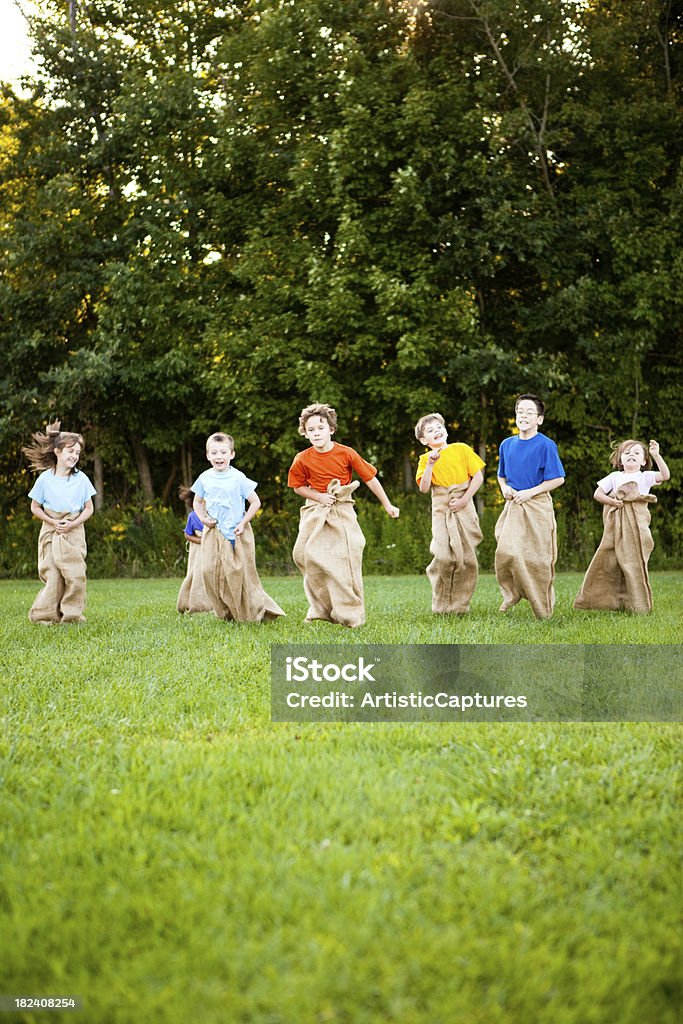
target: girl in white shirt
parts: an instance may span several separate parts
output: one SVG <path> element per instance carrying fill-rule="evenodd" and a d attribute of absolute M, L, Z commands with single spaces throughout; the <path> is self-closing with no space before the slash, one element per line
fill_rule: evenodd
<path fill-rule="evenodd" d="M 669 470 L 659 451 L 658 442 L 651 440 L 647 451 L 643 442 L 629 439 L 615 446 L 611 461 L 616 470 L 599 481 L 593 497 L 603 505 L 603 537 L 586 573 L 580 590 L 574 602 L 574 608 L 585 610 L 627 611 L 646 614 L 652 611 L 653 601 L 648 572 L 648 561 L 654 546 L 651 534 L 649 505 L 657 501 L 650 493 L 651 488 L 671 478 Z M 651 469 L 653 459 L 657 466 L 656 472 Z"/>
<path fill-rule="evenodd" d="M 644 443 L 630 438 L 617 445 L 612 453 L 610 461 L 616 470 L 598 482 L 594 497 L 600 504 L 622 507 L 624 502 L 615 497 L 618 488 L 624 483 L 633 482 L 637 483 L 640 495 L 648 495 L 652 487 L 670 479 L 670 472 L 660 453 L 659 443 L 655 440 L 651 440 L 647 451 Z M 651 471 L 653 459 L 657 466 L 658 472 Z"/>

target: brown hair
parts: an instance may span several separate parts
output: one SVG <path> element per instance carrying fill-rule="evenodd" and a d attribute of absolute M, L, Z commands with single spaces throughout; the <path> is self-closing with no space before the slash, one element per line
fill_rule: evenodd
<path fill-rule="evenodd" d="M 32 468 L 38 472 L 56 468 L 57 463 L 56 451 L 79 444 L 82 452 L 85 446 L 84 439 L 80 433 L 60 431 L 61 422 L 57 420 L 47 425 L 45 433 L 37 432 L 32 435 L 32 443 L 22 448 L 22 452 L 26 455 Z"/>
<path fill-rule="evenodd" d="M 415 436 L 418 441 L 422 440 L 424 430 L 427 424 L 428 423 L 433 420 L 438 421 L 441 425 L 445 427 L 445 421 L 443 417 L 440 413 L 431 413 L 421 417 L 418 421 L 415 427 Z"/>
<path fill-rule="evenodd" d="M 212 443 L 228 444 L 234 453 L 234 440 L 232 436 L 228 434 L 220 432 L 216 432 L 208 437 L 206 443 L 206 449 L 208 450 L 209 445 Z"/>
<path fill-rule="evenodd" d="M 524 400 L 533 401 L 536 406 L 537 412 L 539 416 L 545 416 L 545 404 L 541 398 L 534 394 L 522 394 L 517 397 L 515 403 L 515 413 L 520 402 Z"/>
<path fill-rule="evenodd" d="M 644 469 L 650 469 L 652 465 L 652 460 L 647 445 L 642 441 L 635 439 L 629 439 L 622 442 L 613 442 L 612 446 L 612 452 L 610 458 L 610 462 L 616 470 L 623 470 L 621 459 L 623 453 L 629 448 L 636 444 L 642 447 L 645 459 Z"/>
<path fill-rule="evenodd" d="M 337 417 L 336 410 L 327 404 L 315 403 L 304 408 L 300 414 L 298 432 L 305 437 L 306 423 L 308 419 L 314 416 L 319 416 L 328 422 L 331 432 L 335 431 L 337 427 Z"/>

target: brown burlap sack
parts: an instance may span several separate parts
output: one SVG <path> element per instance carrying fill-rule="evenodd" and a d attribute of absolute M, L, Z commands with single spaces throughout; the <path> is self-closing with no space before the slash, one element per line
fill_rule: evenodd
<path fill-rule="evenodd" d="M 622 507 L 603 505 L 603 537 L 586 573 L 580 590 L 574 602 L 575 609 L 624 610 L 646 614 L 652 611 L 652 594 L 649 581 L 648 562 L 654 546 L 649 527 L 651 518 L 648 506 L 657 502 L 655 495 L 640 495 L 636 482 L 626 482 L 617 489 L 615 496 L 624 502 Z"/>
<path fill-rule="evenodd" d="M 206 594 L 215 613 L 220 619 L 231 619 L 241 622 L 257 622 L 285 615 L 284 611 L 264 590 L 256 569 L 254 536 L 250 523 L 247 523 L 241 536 L 236 539 L 235 547 L 225 539 L 217 528 L 205 528 L 202 535 L 201 554 L 202 577 Z"/>
<path fill-rule="evenodd" d="M 56 623 L 68 623 L 85 621 L 83 614 L 86 598 L 86 560 L 87 549 L 84 525 L 80 524 L 67 534 L 59 534 L 52 524 L 42 523 L 38 543 L 38 574 L 44 585 L 43 589 L 37 596 L 28 614 L 29 620 L 33 622 Z M 56 520 L 77 518 L 78 514 L 56 513 L 50 510 L 43 510 Z"/>
<path fill-rule="evenodd" d="M 556 526 L 552 499 L 550 493 L 542 493 L 520 504 L 507 500 L 495 526 L 497 546 L 495 556 L 495 573 L 503 598 L 500 610 L 504 612 L 524 598 L 528 600 L 537 618 L 551 618 L 555 600 L 553 583 L 557 553 Z"/>
<path fill-rule="evenodd" d="M 338 479 L 329 483 L 327 490 L 337 498 L 335 504 L 327 505 L 308 499 L 301 508 L 299 533 L 293 551 L 293 558 L 304 579 L 304 588 L 309 605 L 306 622 L 319 619 L 352 627 L 363 626 L 365 615 L 362 573 L 362 559 L 365 539 L 357 521 L 352 494 L 360 486 L 357 480 L 343 486 Z"/>
<path fill-rule="evenodd" d="M 196 613 L 211 612 L 213 608 L 205 590 L 202 573 L 202 566 L 201 545 L 189 541 L 187 572 L 180 589 L 177 602 L 177 610 L 181 613 Z"/>
<path fill-rule="evenodd" d="M 466 483 L 448 487 L 436 486 L 431 487 L 432 501 L 432 538 L 430 549 L 433 559 L 425 571 L 432 585 L 432 612 L 437 613 L 465 613 L 469 611 L 469 603 L 475 588 L 478 576 L 478 566 L 476 548 L 483 538 L 473 501 L 469 500 L 463 509 L 457 513 L 448 508 L 449 498 L 462 493 L 468 488 Z"/>

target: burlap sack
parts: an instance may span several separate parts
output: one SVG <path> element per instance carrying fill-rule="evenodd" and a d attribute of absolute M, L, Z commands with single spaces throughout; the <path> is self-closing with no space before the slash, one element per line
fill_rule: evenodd
<path fill-rule="evenodd" d="M 84 525 L 80 524 L 67 534 L 59 534 L 52 524 L 42 523 L 38 543 L 38 574 L 45 587 L 37 596 L 28 614 L 31 622 L 66 623 L 85 621 L 83 614 L 86 598 L 86 560 L 87 549 Z M 56 520 L 77 518 L 78 513 L 56 513 L 49 510 L 44 510 L 48 515 Z"/>
<path fill-rule="evenodd" d="M 649 527 L 651 518 L 648 506 L 657 502 L 655 495 L 640 495 L 636 482 L 626 482 L 617 489 L 615 496 L 624 502 L 622 507 L 603 505 L 603 537 L 586 573 L 580 590 L 574 602 L 575 609 L 624 610 L 646 614 L 652 611 L 652 594 L 649 581 L 648 562 L 654 546 Z"/>
<path fill-rule="evenodd" d="M 242 622 L 257 622 L 285 615 L 284 611 L 264 590 L 256 569 L 254 536 L 251 526 L 248 522 L 241 536 L 236 539 L 235 547 L 225 539 L 217 528 L 205 528 L 202 535 L 201 554 L 202 577 L 206 594 L 217 617 Z"/>
<path fill-rule="evenodd" d="M 537 618 L 548 618 L 552 617 L 555 600 L 553 583 L 557 553 L 556 526 L 552 499 L 550 493 L 542 493 L 520 504 L 507 500 L 495 526 L 497 546 L 495 556 L 495 573 L 503 598 L 500 610 L 504 612 L 524 598 L 528 600 Z"/>
<path fill-rule="evenodd" d="M 211 612 L 213 608 L 205 590 L 202 574 L 201 545 L 196 543 L 189 542 L 187 572 L 180 589 L 177 601 L 177 610 L 181 613 L 194 613 Z"/>
<path fill-rule="evenodd" d="M 432 538 L 430 549 L 433 559 L 425 571 L 432 585 L 432 612 L 437 613 L 465 613 L 469 611 L 469 603 L 475 588 L 478 576 L 478 566 L 476 548 L 483 538 L 473 501 L 469 500 L 463 509 L 457 513 L 448 508 L 449 498 L 462 493 L 468 488 L 466 483 L 448 487 L 436 486 L 431 487 L 432 501 Z"/>
<path fill-rule="evenodd" d="M 337 498 L 335 504 L 327 505 L 308 499 L 301 508 L 299 533 L 293 551 L 293 558 L 304 579 L 304 588 L 309 604 L 306 622 L 319 619 L 352 627 L 363 626 L 365 615 L 362 573 L 362 559 L 365 539 L 357 521 L 352 494 L 360 486 L 357 480 L 343 486 L 338 479 L 329 483 L 327 490 Z"/>

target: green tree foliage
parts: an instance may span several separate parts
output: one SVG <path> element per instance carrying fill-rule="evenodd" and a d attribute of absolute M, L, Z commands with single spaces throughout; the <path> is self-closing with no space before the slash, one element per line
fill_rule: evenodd
<path fill-rule="evenodd" d="M 411 425 L 423 412 L 440 408 L 460 438 L 478 446 L 493 468 L 498 441 L 509 432 L 514 394 L 525 389 L 549 399 L 548 431 L 561 443 L 569 480 L 560 497 L 571 524 L 591 509 L 592 480 L 606 468 L 610 441 L 630 434 L 656 436 L 680 481 L 680 448 L 681 199 L 678 28 L 672 3 L 547 0 L 440 0 L 415 6 L 375 0 L 252 1 L 218 6 L 206 0 L 134 3 L 43 3 L 33 31 L 44 70 L 21 97 L 6 87 L 1 108 L 0 201 L 5 239 L 1 311 L 5 365 L 0 400 L 3 475 L 11 482 L 25 435 L 54 412 L 90 433 L 103 459 L 112 498 L 138 490 L 146 497 L 168 496 L 172 482 L 200 465 L 203 435 L 225 426 L 237 437 L 240 464 L 263 481 L 262 492 L 276 506 L 283 500 L 286 469 L 297 447 L 297 410 L 311 400 L 330 401 L 340 410 L 339 436 L 375 459 L 394 488 L 408 480 L 416 452 Z"/>

